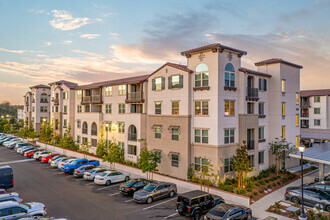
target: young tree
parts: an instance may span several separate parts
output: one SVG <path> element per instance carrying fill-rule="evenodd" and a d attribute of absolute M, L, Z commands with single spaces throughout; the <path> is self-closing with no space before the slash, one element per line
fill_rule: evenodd
<path fill-rule="evenodd" d="M 76 144 L 70 133 L 71 132 L 71 128 L 70 125 L 69 125 L 64 134 L 63 138 L 60 140 L 60 144 L 59 144 L 61 148 L 67 148 L 75 150 L 78 150 L 79 148 L 78 144 L 77 146 Z"/>
<path fill-rule="evenodd" d="M 215 180 L 216 174 L 214 174 L 214 170 L 210 160 L 204 157 L 205 158 L 200 158 L 202 162 L 202 166 L 197 169 L 196 172 L 200 182 L 201 190 L 203 190 L 203 185 L 204 187 L 204 192 L 206 189 L 205 187 L 207 187 L 207 193 L 209 190 L 210 185 L 214 184 Z"/>
<path fill-rule="evenodd" d="M 96 155 L 100 157 L 103 157 L 105 154 L 107 150 L 106 141 L 105 143 L 104 136 L 104 132 L 102 126 L 99 133 L 99 139 L 97 144 Z"/>
<path fill-rule="evenodd" d="M 122 150 L 115 141 L 111 142 L 113 141 L 109 142 L 106 148 L 106 152 L 103 156 L 103 161 L 105 161 L 109 162 L 110 168 L 113 169 L 115 168 L 115 162 L 121 162 L 122 160 Z"/>
<path fill-rule="evenodd" d="M 243 145 L 239 148 L 236 151 L 236 156 L 233 157 L 233 162 L 232 167 L 233 165 L 233 170 L 237 172 L 238 184 L 238 186 L 241 190 L 241 188 L 245 188 L 245 178 L 247 173 L 252 171 L 251 165 L 251 161 L 249 161 L 248 156 L 247 148 L 246 143 L 247 142 L 243 141 Z"/>
<path fill-rule="evenodd" d="M 275 162 L 276 174 L 278 175 L 280 168 L 281 160 L 284 162 L 283 167 L 285 170 L 285 161 L 288 156 L 292 151 L 293 150 L 290 146 L 290 143 L 289 143 L 284 139 L 279 140 L 281 139 L 276 138 L 275 141 L 271 142 L 270 145 L 270 150 L 271 154 L 275 156 Z"/>
<path fill-rule="evenodd" d="M 140 153 L 138 161 L 138 167 L 141 168 L 142 172 L 147 174 L 147 179 L 153 179 L 153 172 L 154 172 L 158 171 L 157 166 L 158 168 L 158 164 L 157 161 L 159 160 L 159 156 L 156 153 L 156 152 L 148 150 L 146 140 L 144 139 L 140 139 L 139 142 L 143 142 L 143 146 L 140 151 Z"/>
<path fill-rule="evenodd" d="M 86 158 L 87 152 L 88 154 L 91 147 L 92 147 L 88 141 L 86 142 L 81 144 L 79 148 L 79 151 L 84 154 L 84 158 Z"/>

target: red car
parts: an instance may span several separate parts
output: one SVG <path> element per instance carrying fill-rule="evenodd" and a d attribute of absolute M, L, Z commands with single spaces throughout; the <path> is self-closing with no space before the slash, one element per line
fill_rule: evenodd
<path fill-rule="evenodd" d="M 35 152 L 39 151 L 37 149 L 29 152 L 25 152 L 24 155 L 26 157 L 27 157 L 31 158 L 35 153 Z"/>
<path fill-rule="evenodd" d="M 60 154 L 50 154 L 52 155 L 48 155 L 41 158 L 41 162 L 46 163 L 48 163 L 48 160 L 51 159 L 56 156 Z"/>

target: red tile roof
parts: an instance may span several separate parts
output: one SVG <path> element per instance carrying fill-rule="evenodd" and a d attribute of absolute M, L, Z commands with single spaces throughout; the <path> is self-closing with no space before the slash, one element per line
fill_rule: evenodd
<path fill-rule="evenodd" d="M 268 78 L 272 77 L 272 75 L 256 71 L 245 68 L 239 68 L 239 71 L 246 73 L 255 75 L 259 76 L 268 77 Z"/>
<path fill-rule="evenodd" d="M 185 71 L 189 73 L 193 72 L 192 70 L 188 69 L 186 65 L 177 64 L 168 62 L 166 63 L 150 74 L 149 77 L 153 75 L 154 73 L 158 72 L 158 71 L 166 66 L 168 66 L 179 69 L 180 70 Z"/>
<path fill-rule="evenodd" d="M 187 55 L 189 54 L 203 51 L 216 48 L 219 49 L 224 49 L 239 53 L 241 55 L 246 55 L 247 53 L 248 52 L 244 51 L 230 47 L 223 45 L 222 45 L 219 43 L 213 43 L 215 44 L 211 44 L 196 48 L 181 52 L 181 55 Z"/>
<path fill-rule="evenodd" d="M 61 80 L 59 81 L 54 82 L 48 84 L 50 85 L 54 85 L 55 84 L 57 85 L 64 84 L 71 89 L 73 89 L 77 87 L 79 85 L 77 84 L 69 81 L 63 80 Z"/>
<path fill-rule="evenodd" d="M 317 96 L 323 96 L 330 95 L 330 89 L 321 89 L 319 90 L 304 90 L 300 91 L 300 97 L 304 97 Z"/>
<path fill-rule="evenodd" d="M 39 85 L 31 86 L 30 89 L 35 88 L 45 88 L 50 89 L 50 87 L 46 85 L 40 84 Z"/>
<path fill-rule="evenodd" d="M 255 63 L 256 66 L 260 66 L 268 64 L 283 63 L 297 68 L 301 69 L 304 67 L 300 65 L 299 65 L 286 61 L 282 59 L 276 58 L 273 58 L 269 59 L 258 62 Z"/>

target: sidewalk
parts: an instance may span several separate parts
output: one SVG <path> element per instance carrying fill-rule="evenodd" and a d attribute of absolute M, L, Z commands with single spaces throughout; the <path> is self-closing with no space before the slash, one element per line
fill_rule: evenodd
<path fill-rule="evenodd" d="M 266 210 L 277 201 L 284 200 L 284 195 L 287 187 L 292 186 L 300 186 L 301 184 L 301 179 L 299 179 L 295 181 L 271 193 L 252 204 L 250 207 L 252 210 L 254 218 L 255 217 L 258 219 L 263 219 L 269 216 L 275 217 L 279 220 L 288 220 L 292 218 L 288 218 L 268 212 Z M 306 183 L 310 183 L 314 181 L 314 179 L 318 173 L 316 169 L 315 171 L 309 173 L 304 176 L 304 184 Z"/>

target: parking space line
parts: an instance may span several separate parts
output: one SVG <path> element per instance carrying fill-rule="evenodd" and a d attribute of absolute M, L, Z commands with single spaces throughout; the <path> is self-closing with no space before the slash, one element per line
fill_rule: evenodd
<path fill-rule="evenodd" d="M 135 199 L 129 199 L 131 200 L 126 200 L 125 203 L 127 203 L 133 201 Z"/>
<path fill-rule="evenodd" d="M 179 213 L 175 213 L 173 214 L 168 216 L 163 219 L 167 219 L 175 216 Z"/>
<path fill-rule="evenodd" d="M 145 210 L 146 210 L 157 206 L 162 204 L 166 203 L 175 199 L 178 199 L 176 197 L 165 201 L 151 206 L 144 208 L 142 209 Z"/>
<path fill-rule="evenodd" d="M 97 189 L 98 191 L 101 190 L 109 188 L 116 186 L 119 186 L 117 185 L 111 185 L 109 186 L 108 186 Z"/>
<path fill-rule="evenodd" d="M 58 172 L 58 176 L 60 174 L 66 174 L 63 172 L 59 173 Z"/>
<path fill-rule="evenodd" d="M 115 193 L 111 194 L 108 196 L 112 196 L 120 194 L 120 192 Z"/>
<path fill-rule="evenodd" d="M 5 162 L 1 162 L 0 165 L 4 165 L 16 163 L 26 162 L 34 160 L 35 159 L 25 159 L 21 160 L 18 160 Z"/>
<path fill-rule="evenodd" d="M 85 179 L 78 179 L 74 181 L 76 181 L 76 182 L 84 180 Z"/>
<path fill-rule="evenodd" d="M 95 184 L 93 181 L 92 183 L 84 184 L 87 186 Z"/>

